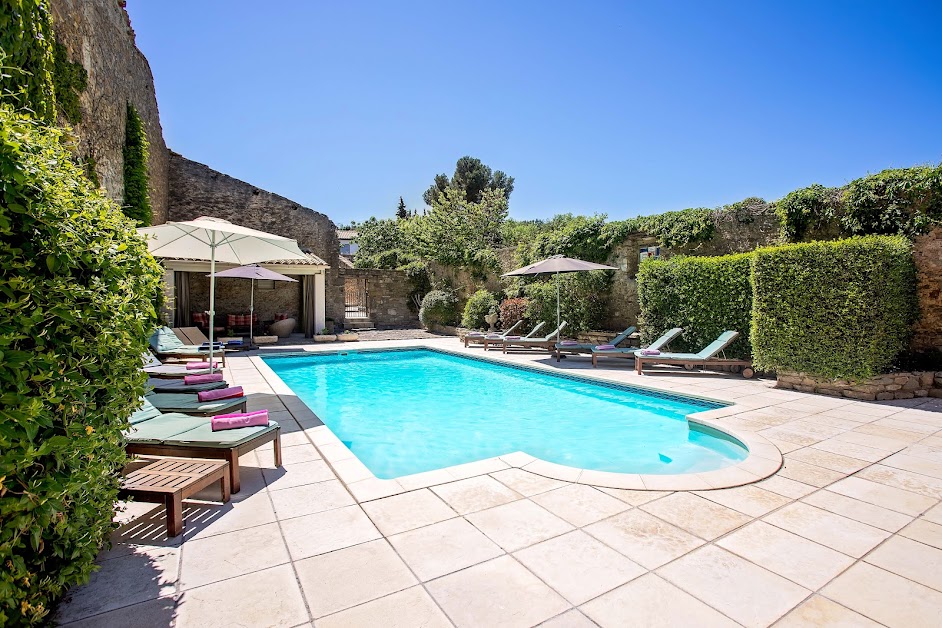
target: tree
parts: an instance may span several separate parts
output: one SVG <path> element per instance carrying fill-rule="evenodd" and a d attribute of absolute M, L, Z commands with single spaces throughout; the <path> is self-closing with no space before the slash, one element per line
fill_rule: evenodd
<path fill-rule="evenodd" d="M 125 143 L 123 151 L 124 163 L 124 195 L 123 210 L 127 216 L 136 220 L 140 226 L 150 226 L 152 219 L 152 213 L 149 196 L 148 173 L 149 144 L 143 122 L 133 105 L 128 102 L 127 109 Z"/>
<path fill-rule="evenodd" d="M 410 213 L 405 204 L 402 196 L 400 196 L 399 203 L 396 214 L 398 219 L 405 219 L 410 217 Z"/>
<path fill-rule="evenodd" d="M 499 190 L 508 201 L 514 186 L 514 178 L 499 170 L 492 172 L 491 168 L 484 164 L 479 159 L 468 156 L 464 156 L 457 161 L 455 171 L 451 179 L 445 174 L 436 175 L 433 185 L 422 195 L 426 204 L 430 206 L 449 189 L 456 189 L 461 191 L 465 199 L 471 203 L 480 202 L 485 191 L 490 190 Z"/>
<path fill-rule="evenodd" d="M 503 190 L 485 188 L 478 201 L 468 201 L 462 189 L 450 186 L 434 199 L 431 209 L 425 216 L 404 222 L 405 230 L 411 237 L 418 252 L 444 265 L 475 268 L 479 270 L 498 269 L 499 265 L 494 249 L 501 242 L 501 226 L 508 214 L 508 202 Z"/>

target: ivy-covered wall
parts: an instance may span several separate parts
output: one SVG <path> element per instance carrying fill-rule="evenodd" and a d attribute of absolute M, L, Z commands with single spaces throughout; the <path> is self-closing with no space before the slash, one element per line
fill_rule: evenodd
<path fill-rule="evenodd" d="M 128 102 L 125 126 L 125 143 L 123 151 L 124 196 L 122 206 L 126 215 L 135 220 L 142 226 L 149 226 L 152 222 L 152 214 L 148 182 L 148 172 L 147 165 L 149 153 L 149 144 L 143 122 L 135 107 Z"/>

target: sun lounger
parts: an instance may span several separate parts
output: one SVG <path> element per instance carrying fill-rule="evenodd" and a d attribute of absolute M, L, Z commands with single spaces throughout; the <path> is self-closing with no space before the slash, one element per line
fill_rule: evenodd
<path fill-rule="evenodd" d="M 192 345 L 184 344 L 176 334 L 169 327 L 160 327 L 149 338 L 150 347 L 159 358 L 170 359 L 179 359 L 208 358 L 210 353 L 208 346 Z M 225 347 L 221 344 L 217 344 L 213 352 L 214 358 L 218 357 L 225 366 Z"/>
<path fill-rule="evenodd" d="M 161 379 L 151 378 L 147 380 L 146 389 L 153 393 L 158 394 L 196 393 L 204 391 L 228 388 L 228 383 L 224 381 L 193 384 L 187 384 L 181 379 Z"/>
<path fill-rule="evenodd" d="M 504 337 L 511 334 L 523 323 L 523 319 L 516 321 L 509 329 L 499 333 L 497 332 L 492 333 L 486 332 L 470 332 L 464 336 L 464 346 L 468 347 L 469 343 L 481 343 L 486 336 L 495 336 Z"/>
<path fill-rule="evenodd" d="M 267 426 L 249 427 L 213 432 L 210 419 L 179 413 L 162 413 L 148 402 L 130 417 L 131 428 L 125 433 L 126 443 L 125 448 L 128 454 L 219 459 L 229 462 L 231 491 L 236 494 L 240 490 L 239 467 L 239 457 L 268 442 L 274 442 L 274 457 L 276 466 L 281 467 L 280 427 L 276 421 L 269 421 Z"/>
<path fill-rule="evenodd" d="M 591 354 L 597 345 L 584 343 L 567 343 L 564 342 L 555 344 L 557 361 L 559 363 L 562 353 L 567 353 L 575 355 L 582 354 Z M 607 343 L 615 347 L 625 340 L 637 330 L 636 326 L 630 326 Z"/>
<path fill-rule="evenodd" d="M 626 359 L 634 359 L 637 348 L 631 347 L 629 348 L 601 349 L 595 348 L 592 352 L 592 363 L 593 367 L 597 367 L 597 359 L 600 357 L 608 357 Z M 682 333 L 683 328 L 672 328 L 664 333 L 647 347 L 644 349 L 651 350 L 659 350 L 667 346 L 672 341 Z"/>
<path fill-rule="evenodd" d="M 750 360 L 724 358 L 723 352 L 739 335 L 738 331 L 726 330 L 717 339 L 698 353 L 662 353 L 658 355 L 643 355 L 641 350 L 635 352 L 635 369 L 638 374 L 643 374 L 643 364 L 683 365 L 688 370 L 698 367 L 727 367 L 734 368 L 741 367 L 741 372 L 744 378 L 751 378 L 755 374 Z"/>
<path fill-rule="evenodd" d="M 563 321 L 559 326 L 549 334 L 541 338 L 534 338 L 506 339 L 494 344 L 499 344 L 502 348 L 503 353 L 507 353 L 507 349 L 513 347 L 524 349 L 545 349 L 551 353 L 555 350 L 555 346 L 558 341 L 558 335 L 566 327 L 567 322 Z"/>
<path fill-rule="evenodd" d="M 205 334 L 197 327 L 183 327 L 179 328 L 173 328 L 173 332 L 184 345 L 194 345 L 199 347 L 208 346 L 209 341 Z M 245 347 L 241 340 L 230 340 L 223 342 L 216 339 L 215 342 L 229 352 L 243 350 Z"/>
<path fill-rule="evenodd" d="M 512 335 L 508 334 L 506 335 L 487 335 L 477 342 L 483 345 L 485 350 L 487 350 L 491 344 L 499 344 L 506 339 L 512 337 Z M 523 338 L 532 338 L 545 324 L 543 321 L 539 321 Z"/>
<path fill-rule="evenodd" d="M 179 412 L 199 416 L 210 416 L 230 412 L 245 412 L 247 397 L 240 397 L 207 401 L 200 401 L 197 394 L 189 393 L 163 393 L 159 394 L 151 392 L 145 395 L 145 399 L 157 409 L 162 412 Z"/>

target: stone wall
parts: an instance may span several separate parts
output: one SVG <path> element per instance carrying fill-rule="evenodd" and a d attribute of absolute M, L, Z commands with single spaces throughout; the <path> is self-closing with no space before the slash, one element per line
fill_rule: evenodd
<path fill-rule="evenodd" d="M 144 122 L 150 145 L 148 172 L 154 224 L 162 224 L 167 218 L 168 182 L 168 151 L 163 138 L 152 74 L 148 61 L 136 46 L 134 32 L 122 3 L 117 0 L 51 0 L 54 36 L 66 47 L 71 61 L 81 63 L 88 73 L 88 87 L 80 96 L 82 120 L 74 129 L 79 154 L 83 157 L 92 156 L 97 163 L 97 174 L 109 197 L 120 203 L 123 199 L 123 152 L 127 102 L 133 104 Z"/>
<path fill-rule="evenodd" d="M 301 276 L 290 276 L 299 283 L 283 282 L 273 282 L 274 289 L 262 289 L 257 281 L 255 289 L 254 308 L 260 322 L 274 320 L 275 313 L 287 313 L 300 322 L 299 314 L 301 306 Z M 229 278 L 216 278 L 215 299 L 216 321 L 225 326 L 227 314 L 247 314 L 250 309 L 250 281 L 245 279 Z M 190 308 L 193 313 L 209 310 L 209 279 L 205 273 L 189 273 L 189 286 Z"/>
<path fill-rule="evenodd" d="M 920 317 L 914 327 L 914 335 L 911 347 L 916 351 L 942 350 L 942 227 L 937 227 L 927 235 L 914 238 L 914 259 L 917 269 L 917 294 Z"/>
<path fill-rule="evenodd" d="M 367 283 L 369 320 L 378 328 L 403 327 L 419 327 L 418 315 L 410 309 L 410 293 L 412 286 L 404 271 L 376 269 L 360 269 L 342 268 L 341 277 L 355 277 L 365 279 Z M 343 320 L 343 316 L 336 319 Z"/>
<path fill-rule="evenodd" d="M 852 382 L 844 380 L 819 378 L 800 373 L 784 373 L 777 376 L 777 388 L 788 389 L 868 401 L 878 400 L 909 399 L 928 396 L 942 398 L 942 372 L 924 371 L 926 372 L 900 372 L 877 376 L 860 382 Z"/>
<path fill-rule="evenodd" d="M 334 223 L 325 215 L 303 206 L 291 200 L 216 171 L 206 165 L 187 159 L 171 150 L 169 174 L 170 189 L 169 204 L 169 220 L 188 220 L 204 216 L 222 218 L 238 224 L 295 239 L 301 248 L 321 257 L 330 267 L 326 276 L 326 318 L 343 320 L 343 282 L 339 272 L 339 244 Z"/>

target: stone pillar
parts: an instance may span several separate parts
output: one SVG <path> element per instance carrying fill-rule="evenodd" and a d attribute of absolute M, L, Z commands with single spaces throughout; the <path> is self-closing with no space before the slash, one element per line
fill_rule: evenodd
<path fill-rule="evenodd" d="M 319 333 L 326 325 L 326 313 L 325 304 L 326 306 L 325 276 L 324 271 L 320 271 L 314 276 L 315 288 L 315 306 L 314 313 L 315 333 Z"/>

